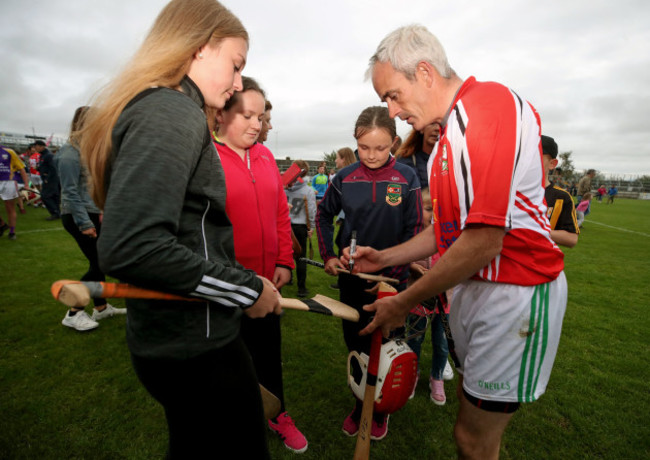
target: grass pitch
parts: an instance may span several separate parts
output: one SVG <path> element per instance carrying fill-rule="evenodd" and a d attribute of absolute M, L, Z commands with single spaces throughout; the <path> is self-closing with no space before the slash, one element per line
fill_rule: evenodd
<path fill-rule="evenodd" d="M 167 437 L 163 411 L 144 390 L 133 373 L 125 340 L 123 316 L 103 321 L 98 329 L 83 334 L 60 325 L 66 309 L 49 296 L 49 286 L 55 279 L 80 277 L 88 266 L 74 241 L 57 222 L 45 222 L 46 210 L 29 208 L 26 215 L 19 215 L 16 241 L 0 239 L 0 459 L 148 459 L 165 457 Z M 501 459 L 631 459 L 650 458 L 648 335 L 650 331 L 650 202 L 618 199 L 613 206 L 594 202 L 576 248 L 565 251 L 566 273 L 569 284 L 569 299 L 558 356 L 547 392 L 538 402 L 521 407 L 503 437 Z M 309 449 L 300 459 L 348 459 L 353 455 L 355 440 L 342 434 L 341 423 L 352 407 L 352 394 L 346 386 L 346 352 L 338 319 L 288 310 L 283 317 L 284 377 L 287 409 L 309 441 Z M 448 403 L 440 408 L 429 401 L 427 382 L 421 380 L 414 399 L 391 417 L 387 439 L 371 444 L 372 459 L 403 459 L 456 458 L 452 435 L 457 403 L 454 380 L 446 383 Z M 312 296 L 318 293 L 337 298 L 338 292 L 328 286 L 336 280 L 315 267 L 308 267 L 308 287 Z M 269 443 L 273 459 L 297 458 L 269 432 Z M 424 366 L 428 366 L 432 357 L 428 338 L 423 349 Z M 286 297 L 296 296 L 296 285 L 283 289 Z"/>

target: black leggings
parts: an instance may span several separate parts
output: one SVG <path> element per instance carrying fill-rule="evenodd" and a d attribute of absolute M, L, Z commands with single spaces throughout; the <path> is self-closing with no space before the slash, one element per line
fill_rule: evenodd
<path fill-rule="evenodd" d="M 260 383 L 281 401 L 281 413 L 286 410 L 285 406 L 283 385 L 281 345 L 281 324 L 279 315 L 270 314 L 265 317 L 252 319 L 246 316 L 242 316 L 241 336 L 252 358 L 257 375 Z"/>
<path fill-rule="evenodd" d="M 61 217 L 63 226 L 68 233 L 73 236 L 82 252 L 88 260 L 90 265 L 88 270 L 81 279 L 81 281 L 105 281 L 105 276 L 99 267 L 96 244 L 98 239 L 83 234 L 76 225 L 71 214 L 63 214 Z M 100 214 L 89 213 L 89 216 L 95 227 L 98 238 L 101 231 Z M 106 305 L 106 300 L 102 298 L 93 298 L 95 307 Z"/>
<path fill-rule="evenodd" d="M 184 360 L 143 358 L 131 354 L 133 366 L 138 377 L 146 389 L 164 408 L 169 432 L 168 459 L 232 459 L 236 458 L 269 459 L 266 435 L 266 423 L 258 384 L 250 357 L 240 337 L 220 349 L 210 351 L 196 357 Z"/>

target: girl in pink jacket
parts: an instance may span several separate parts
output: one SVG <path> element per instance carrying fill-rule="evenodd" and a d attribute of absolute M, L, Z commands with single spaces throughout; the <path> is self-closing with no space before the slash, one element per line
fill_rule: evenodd
<path fill-rule="evenodd" d="M 255 81 L 248 77 L 242 77 L 243 88 L 241 92 L 236 92 L 217 113 L 218 128 L 215 134 L 215 143 L 226 177 L 226 212 L 233 226 L 236 259 L 242 265 L 271 280 L 278 289 L 289 282 L 294 265 L 291 238 L 291 225 L 287 201 L 281 177 L 272 153 L 266 147 L 256 142 L 260 131 L 265 110 L 265 94 Z M 307 449 L 308 443 L 286 411 L 283 391 L 282 372 L 280 316 L 268 315 L 259 319 L 244 318 L 241 327 L 241 335 L 251 354 L 260 383 L 281 401 L 281 414 L 268 422 L 270 428 L 277 433 L 291 451 L 301 453 Z"/>

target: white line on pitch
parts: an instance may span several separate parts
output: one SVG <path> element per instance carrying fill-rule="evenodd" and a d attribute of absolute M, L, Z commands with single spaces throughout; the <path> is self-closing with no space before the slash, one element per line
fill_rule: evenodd
<path fill-rule="evenodd" d="M 590 220 L 584 220 L 587 222 L 591 223 L 596 224 L 621 231 L 641 235 L 646 237 L 650 237 L 650 234 L 634 231 L 623 228 L 613 226 L 594 221 Z"/>
<path fill-rule="evenodd" d="M 25 234 L 42 232 L 57 231 L 64 230 L 63 226 L 59 228 L 41 229 L 22 231 L 20 231 L 20 234 Z"/>

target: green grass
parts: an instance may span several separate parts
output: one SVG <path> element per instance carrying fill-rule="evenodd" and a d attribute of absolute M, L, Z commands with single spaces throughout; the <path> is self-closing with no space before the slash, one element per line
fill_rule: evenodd
<path fill-rule="evenodd" d="M 66 308 L 52 300 L 48 288 L 54 279 L 81 277 L 87 264 L 71 237 L 61 229 L 61 222 L 45 222 L 46 210 L 29 208 L 27 215 L 19 215 L 16 241 L 0 238 L 0 459 L 138 459 L 163 458 L 166 448 L 166 426 L 162 410 L 139 384 L 132 369 L 125 341 L 123 316 L 103 321 L 97 330 L 82 334 L 60 325 Z M 537 402 L 520 408 L 504 436 L 501 454 L 502 459 L 638 459 L 650 457 L 649 371 L 648 364 L 650 321 L 650 202 L 620 199 L 613 205 L 593 204 L 576 248 L 565 251 L 566 273 L 569 283 L 569 299 L 560 348 L 547 393 Z M 352 395 L 346 385 L 346 352 L 338 319 L 287 310 L 282 321 L 285 389 L 288 410 L 311 442 L 302 459 L 344 459 L 352 457 L 355 441 L 341 433 L 341 423 L 351 409 Z M 453 381 L 446 384 L 448 404 L 439 408 L 428 400 L 427 382 L 421 381 L 414 399 L 391 417 L 388 438 L 371 446 L 372 459 L 456 458 L 452 434 L 457 406 Z M 309 266 L 308 283 L 311 294 L 339 295 L 328 286 L 335 280 L 319 269 Z M 271 435 L 268 442 L 274 459 L 298 458 Z M 430 344 L 427 339 L 422 353 L 425 364 L 431 362 Z M 296 285 L 284 288 L 284 296 L 295 297 Z"/>

